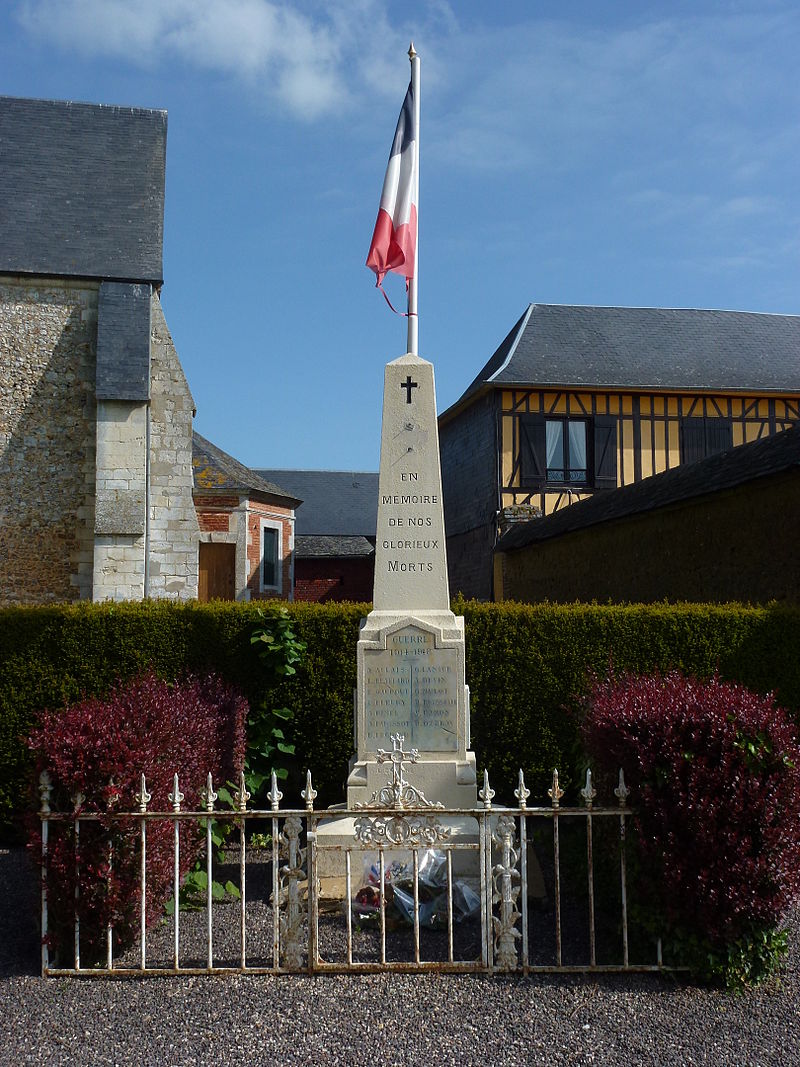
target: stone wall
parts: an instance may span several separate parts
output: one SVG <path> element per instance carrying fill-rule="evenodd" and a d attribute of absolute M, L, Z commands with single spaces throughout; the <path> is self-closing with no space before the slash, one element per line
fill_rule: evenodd
<path fill-rule="evenodd" d="M 95 425 L 94 384 L 98 286 L 90 282 L 22 278 L 0 275 L 0 604 L 61 602 L 91 597 L 94 517 Z"/>
<path fill-rule="evenodd" d="M 145 594 L 145 573 L 147 466 L 147 405 L 139 402 L 102 400 L 97 403 L 95 479 L 96 483 L 95 536 L 92 596 L 94 600 L 115 600 L 142 599 Z"/>
<path fill-rule="evenodd" d="M 795 531 L 800 513 L 800 470 L 761 479 L 736 488 L 621 520 L 601 524 L 497 555 L 496 598 L 533 602 L 544 601 L 653 602 L 662 601 L 716 602 L 735 601 L 762 603 L 772 600 L 800 604 L 800 554 L 797 550 Z"/>
<path fill-rule="evenodd" d="M 149 542 L 147 592 L 151 597 L 183 600 L 196 598 L 198 583 L 198 551 L 199 529 L 192 496 L 193 482 L 192 457 L 192 423 L 194 403 L 163 314 L 158 296 L 154 294 L 152 300 L 150 437 Z"/>

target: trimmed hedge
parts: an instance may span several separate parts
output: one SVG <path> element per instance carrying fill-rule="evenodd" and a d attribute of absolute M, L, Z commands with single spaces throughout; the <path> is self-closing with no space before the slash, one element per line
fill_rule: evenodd
<path fill-rule="evenodd" d="M 269 685 L 249 634 L 259 625 L 258 604 L 153 602 L 0 609 L 0 833 L 8 833 L 15 815 L 29 802 L 30 760 L 23 743 L 42 709 L 63 707 L 86 696 L 105 696 L 115 683 L 149 668 L 170 681 L 186 672 L 216 672 L 242 689 L 252 705 L 289 706 L 297 713 L 292 727 L 299 769 L 312 768 L 319 806 L 341 800 L 348 760 L 353 748 L 353 701 L 359 621 L 370 608 L 363 604 L 288 604 L 299 637 L 309 649 L 296 675 Z M 458 601 L 453 607 L 466 621 L 467 679 L 471 691 L 473 744 L 480 767 L 487 766 L 499 799 L 510 800 L 520 765 L 535 796 L 544 796 L 555 765 L 564 782 L 574 778 L 580 758 L 577 716 L 570 712 L 575 696 L 585 692 L 592 672 L 603 675 L 611 661 L 616 670 L 643 673 L 676 668 L 704 679 L 718 671 L 722 679 L 740 682 L 756 692 L 776 691 L 777 701 L 797 715 L 800 710 L 800 608 L 772 606 L 643 605 L 639 606 L 482 604 Z M 285 803 L 300 803 L 290 780 Z"/>

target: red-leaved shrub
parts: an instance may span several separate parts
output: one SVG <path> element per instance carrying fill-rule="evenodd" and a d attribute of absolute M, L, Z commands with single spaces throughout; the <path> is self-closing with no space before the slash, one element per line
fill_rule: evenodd
<path fill-rule="evenodd" d="M 672 928 L 706 946 L 711 952 L 724 953 L 735 943 L 776 926 L 800 891 L 800 744 L 786 713 L 769 697 L 758 696 L 740 686 L 714 679 L 702 683 L 675 672 L 663 677 L 624 677 L 595 682 L 584 703 L 583 741 L 592 760 L 607 772 L 624 769 L 638 826 L 644 890 Z"/>
<path fill-rule="evenodd" d="M 209 771 L 216 785 L 238 777 L 244 761 L 247 702 L 239 692 L 217 677 L 191 677 L 171 685 L 151 673 L 119 686 L 105 699 L 88 698 L 61 711 L 46 711 L 29 739 L 39 773 L 46 770 L 52 782 L 51 809 L 55 812 L 103 813 L 103 819 L 80 822 L 77 848 L 73 821 L 50 822 L 46 877 L 48 901 L 48 941 L 56 957 L 72 949 L 76 914 L 79 920 L 82 964 L 104 955 L 106 927 L 113 926 L 115 951 L 129 944 L 140 920 L 140 819 L 109 819 L 109 813 L 136 811 L 141 773 L 145 774 L 151 812 L 169 810 L 174 773 L 178 775 L 184 810 L 197 809 Z M 173 821 L 153 820 L 147 822 L 147 880 L 146 913 L 148 925 L 159 918 L 173 890 Z M 180 875 L 193 867 L 202 839 L 198 825 L 187 821 L 180 825 Z M 31 848 L 41 850 L 41 835 L 38 827 L 31 838 Z"/>

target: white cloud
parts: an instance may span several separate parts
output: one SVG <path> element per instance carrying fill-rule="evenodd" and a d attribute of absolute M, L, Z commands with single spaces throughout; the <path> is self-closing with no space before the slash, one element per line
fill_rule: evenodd
<path fill-rule="evenodd" d="M 342 54 L 345 43 L 340 19 L 327 16 L 321 4 L 316 13 L 303 13 L 289 3 L 274 0 L 144 0 L 134 5 L 127 0 L 23 0 L 18 7 L 18 19 L 29 34 L 83 54 L 115 57 L 143 66 L 175 61 L 238 78 L 271 97 L 292 114 L 309 120 L 331 112 L 348 97 Z M 361 9 L 372 0 L 353 0 L 348 6 Z"/>

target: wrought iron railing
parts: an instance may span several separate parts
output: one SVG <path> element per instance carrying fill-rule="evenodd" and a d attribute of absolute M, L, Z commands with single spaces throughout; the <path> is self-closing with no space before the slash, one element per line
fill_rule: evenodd
<path fill-rule="evenodd" d="M 392 780 L 361 808 L 314 809 L 315 792 L 309 771 L 300 809 L 280 808 L 283 797 L 273 775 L 267 809 L 251 809 L 243 777 L 230 808 L 221 809 L 209 775 L 198 810 L 186 810 L 177 775 L 169 796 L 170 810 L 153 811 L 144 775 L 133 811 L 88 811 L 79 795 L 71 812 L 52 811 L 50 782 L 42 776 L 42 975 L 118 975 L 224 973 L 310 973 L 326 971 L 425 970 L 500 972 L 664 971 L 660 942 L 636 941 L 645 958 L 634 962 L 630 937 L 627 837 L 632 810 L 621 770 L 613 806 L 599 806 L 588 770 L 579 806 L 562 807 L 563 792 L 554 771 L 549 806 L 528 807 L 529 793 L 520 770 L 515 807 L 493 806 L 494 792 L 485 773 L 479 807 L 466 811 L 433 805 L 405 779 L 404 767 L 419 754 L 402 752 L 403 737 L 395 737 L 393 752 L 378 754 L 392 764 Z M 88 963 L 81 955 L 88 938 L 81 895 L 91 872 L 79 869 L 90 827 L 109 853 L 97 877 L 111 881 L 117 856 L 135 854 L 136 874 L 130 887 L 139 918 L 121 946 L 110 916 L 99 951 L 96 928 Z M 148 926 L 147 887 L 151 876 L 147 834 L 156 824 L 172 826 L 172 915 Z M 74 852 L 74 917 L 69 934 L 49 927 L 48 914 L 55 883 L 47 869 L 56 836 Z M 191 911 L 181 910 L 181 849 L 191 828 L 205 836 L 196 882 L 205 888 Z M 219 827 L 228 827 L 226 852 L 221 862 L 211 835 Z M 218 900 L 221 863 L 237 899 Z"/>

